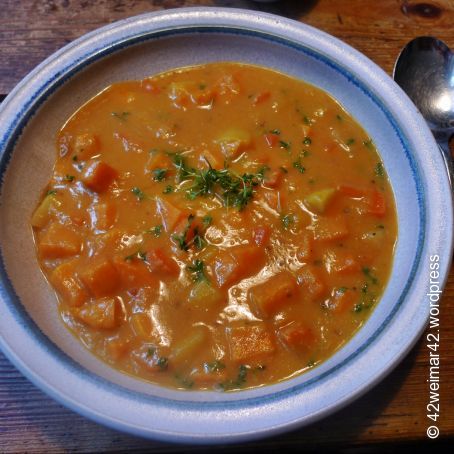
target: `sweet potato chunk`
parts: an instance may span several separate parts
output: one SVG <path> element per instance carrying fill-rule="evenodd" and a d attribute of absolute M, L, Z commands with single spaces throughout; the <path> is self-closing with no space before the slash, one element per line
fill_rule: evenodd
<path fill-rule="evenodd" d="M 315 337 L 314 333 L 310 328 L 306 327 L 300 322 L 291 322 L 284 326 L 280 327 L 278 331 L 278 335 L 282 342 L 288 347 L 294 349 L 300 350 L 309 348 L 313 345 L 315 341 Z"/>
<path fill-rule="evenodd" d="M 186 215 L 184 212 L 169 202 L 158 197 L 156 199 L 157 208 L 157 212 L 161 217 L 164 228 L 166 232 L 173 232 L 178 224 Z"/>
<path fill-rule="evenodd" d="M 162 273 L 174 275 L 178 275 L 180 269 L 177 263 L 172 258 L 169 253 L 160 248 L 148 250 L 145 254 L 145 261 L 147 265 L 148 269 L 154 273 Z"/>
<path fill-rule="evenodd" d="M 107 190 L 113 181 L 117 178 L 118 174 L 116 170 L 109 165 L 103 161 L 94 161 L 86 168 L 83 175 L 82 180 L 85 186 L 91 190 L 96 192 L 101 193 Z"/>
<path fill-rule="evenodd" d="M 113 264 L 118 273 L 122 288 L 127 289 L 138 288 L 155 284 L 157 280 L 150 271 L 143 260 L 137 259 L 127 260 L 123 257 L 115 257 L 113 260 Z"/>
<path fill-rule="evenodd" d="M 93 218 L 95 228 L 101 230 L 107 230 L 112 227 L 116 220 L 117 215 L 117 211 L 116 207 L 114 203 L 110 201 L 96 204 L 93 209 L 94 219 Z"/>
<path fill-rule="evenodd" d="M 78 307 L 82 305 L 88 298 L 88 294 L 79 280 L 78 280 L 76 272 L 78 265 L 78 260 L 76 259 L 62 264 L 55 268 L 51 275 L 50 280 L 57 292 L 63 299 L 66 302 L 71 306 Z"/>
<path fill-rule="evenodd" d="M 253 287 L 248 294 L 252 304 L 254 305 L 261 316 L 265 317 L 269 317 L 283 307 L 291 302 L 292 298 L 298 291 L 296 280 L 292 274 L 286 271 L 284 271 L 273 276 L 263 283 Z"/>
<path fill-rule="evenodd" d="M 121 308 L 118 301 L 114 298 L 103 298 L 101 299 L 87 302 L 86 304 L 75 311 L 76 317 L 92 328 L 103 329 L 112 329 L 119 326 L 121 322 Z"/>
<path fill-rule="evenodd" d="M 229 340 L 230 356 L 232 360 L 240 362 L 258 359 L 263 356 L 273 353 L 275 350 L 273 336 L 263 323 L 254 325 L 244 326 L 232 328 L 228 328 L 227 334 Z"/>
<path fill-rule="evenodd" d="M 46 259 L 53 259 L 69 257 L 79 254 L 81 250 L 82 242 L 80 236 L 69 227 L 57 223 L 53 223 L 40 239 L 38 246 L 41 258 Z"/>
<path fill-rule="evenodd" d="M 232 285 L 234 283 L 250 274 L 256 264 L 260 261 L 263 251 L 254 246 L 242 246 L 229 250 L 220 251 L 215 260 L 214 267 L 214 272 L 217 284 L 220 288 Z"/>
<path fill-rule="evenodd" d="M 90 263 L 81 274 L 81 278 L 83 282 L 94 296 L 98 298 L 110 295 L 118 288 L 120 281 L 120 276 L 114 265 L 109 260 L 106 259 Z"/>

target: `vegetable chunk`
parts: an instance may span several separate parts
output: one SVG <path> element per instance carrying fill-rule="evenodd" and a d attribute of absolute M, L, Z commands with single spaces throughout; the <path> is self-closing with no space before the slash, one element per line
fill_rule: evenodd
<path fill-rule="evenodd" d="M 120 276 L 117 270 L 108 258 L 89 264 L 81 274 L 81 278 L 83 282 L 94 296 L 98 298 L 110 295 L 118 289 L 120 280 Z"/>
<path fill-rule="evenodd" d="M 69 227 L 54 223 L 49 228 L 41 238 L 40 240 L 39 247 L 40 256 L 44 259 L 51 259 L 71 257 L 80 253 L 82 245 L 81 237 Z"/>
<path fill-rule="evenodd" d="M 88 166 L 83 175 L 82 180 L 86 187 L 89 189 L 99 193 L 105 192 L 116 178 L 117 178 L 118 174 L 116 170 L 106 163 L 102 161 L 94 161 Z"/>
<path fill-rule="evenodd" d="M 273 337 L 264 324 L 256 324 L 258 325 L 242 326 L 228 329 L 227 333 L 229 341 L 230 357 L 232 361 L 241 362 L 260 359 L 264 356 L 271 354 L 275 351 L 275 346 Z"/>
<path fill-rule="evenodd" d="M 295 277 L 290 273 L 285 271 L 273 276 L 263 283 L 252 288 L 249 293 L 250 302 L 257 308 L 259 314 L 267 318 L 291 302 L 293 297 L 298 293 L 298 288 Z"/>
<path fill-rule="evenodd" d="M 85 305 L 75 311 L 76 317 L 92 328 L 105 329 L 112 329 L 120 325 L 121 321 L 121 309 L 118 302 L 115 298 L 104 298 L 99 300 L 87 302 Z"/>
<path fill-rule="evenodd" d="M 77 307 L 81 306 L 88 298 L 88 294 L 87 292 L 77 277 L 76 271 L 78 267 L 79 261 L 76 259 L 59 265 L 52 273 L 50 279 L 56 290 L 70 306 Z"/>

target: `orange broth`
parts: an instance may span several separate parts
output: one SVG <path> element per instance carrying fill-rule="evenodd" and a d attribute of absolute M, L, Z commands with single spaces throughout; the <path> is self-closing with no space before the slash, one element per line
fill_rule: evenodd
<path fill-rule="evenodd" d="M 396 213 L 392 191 L 382 163 L 373 142 L 357 122 L 327 93 L 303 82 L 264 68 L 234 63 L 216 63 L 171 71 L 141 80 L 113 84 L 80 108 L 58 132 L 56 162 L 51 180 L 31 220 L 41 268 L 56 292 L 63 321 L 88 349 L 121 371 L 172 388 L 236 390 L 274 383 L 301 373 L 325 360 L 350 339 L 367 318 L 383 292 L 391 269 L 397 232 Z"/>

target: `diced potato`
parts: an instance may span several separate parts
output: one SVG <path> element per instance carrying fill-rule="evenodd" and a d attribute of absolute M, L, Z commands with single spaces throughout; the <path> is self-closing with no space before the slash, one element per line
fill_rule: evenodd
<path fill-rule="evenodd" d="M 135 335 L 139 337 L 144 340 L 150 340 L 152 337 L 152 323 L 150 317 L 147 313 L 141 312 L 132 314 L 129 320 L 132 329 Z"/>
<path fill-rule="evenodd" d="M 260 324 L 250 325 L 238 327 L 227 328 L 227 334 L 229 343 L 230 355 L 231 360 L 239 362 L 244 362 L 261 358 L 274 352 L 275 348 L 274 340 L 272 335 L 265 325 L 262 323 Z"/>
<path fill-rule="evenodd" d="M 107 230 L 113 226 L 116 220 L 117 214 L 117 210 L 115 204 L 111 201 L 107 201 L 105 202 L 98 203 L 94 206 L 93 211 L 94 216 L 93 223 L 93 227 L 99 230 Z"/>
<path fill-rule="evenodd" d="M 95 261 L 87 266 L 81 274 L 81 278 L 83 282 L 94 296 L 98 298 L 111 295 L 113 293 L 118 289 L 120 282 L 120 276 L 114 265 L 107 259 L 102 259 L 104 260 Z"/>
<path fill-rule="evenodd" d="M 249 296 L 251 303 L 257 310 L 260 315 L 266 318 L 271 316 L 283 307 L 292 302 L 294 297 L 298 292 L 298 288 L 295 277 L 287 271 L 283 271 L 271 277 L 266 281 L 258 285 L 251 288 L 249 292 Z"/>
<path fill-rule="evenodd" d="M 121 307 L 116 298 L 103 298 L 101 299 L 87 302 L 81 307 L 74 311 L 76 317 L 92 328 L 101 329 L 112 329 L 118 327 L 121 323 L 121 318 L 122 314 Z"/>
<path fill-rule="evenodd" d="M 87 292 L 77 277 L 77 269 L 80 262 L 76 259 L 64 263 L 55 268 L 50 276 L 50 280 L 57 292 L 63 299 L 66 302 L 71 306 L 76 307 L 82 306 L 88 298 L 88 294 Z"/>
<path fill-rule="evenodd" d="M 72 148 L 74 153 L 77 157 L 78 160 L 86 160 L 91 158 L 100 152 L 100 144 L 98 139 L 95 135 L 86 133 L 87 134 L 82 134 L 75 137 Z"/>
<path fill-rule="evenodd" d="M 123 257 L 114 257 L 113 263 L 118 273 L 122 288 L 129 289 L 140 288 L 146 286 L 152 286 L 157 283 L 157 279 L 148 268 L 144 261 L 139 259 L 127 260 Z"/>
<path fill-rule="evenodd" d="M 239 280 L 251 274 L 256 267 L 256 265 L 260 263 L 260 259 L 263 255 L 263 250 L 255 246 L 241 246 L 230 250 L 220 251 L 215 260 L 214 267 L 214 273 L 217 283 L 220 288 L 230 286 Z"/>
<path fill-rule="evenodd" d="M 328 205 L 332 199 L 336 191 L 336 190 L 332 188 L 329 188 L 317 191 L 316 191 L 308 195 L 304 200 L 305 205 L 312 211 L 316 213 L 320 214 L 324 213 Z"/>
<path fill-rule="evenodd" d="M 314 333 L 311 328 L 304 326 L 301 322 L 297 322 L 293 321 L 286 325 L 279 328 L 278 331 L 278 335 L 282 342 L 288 347 L 292 349 L 300 350 L 304 350 L 308 349 L 312 347 L 315 341 L 315 337 Z"/>
<path fill-rule="evenodd" d="M 52 208 L 60 206 L 61 202 L 56 199 L 55 194 L 47 194 L 44 198 L 38 207 L 35 211 L 32 217 L 31 222 L 32 227 L 43 228 L 49 221 Z"/>
<path fill-rule="evenodd" d="M 206 343 L 208 336 L 207 330 L 202 327 L 195 327 L 191 332 L 186 338 L 175 345 L 172 352 L 171 358 L 176 362 L 183 362 L 191 359 L 194 353 L 199 349 Z"/>
<path fill-rule="evenodd" d="M 323 278 L 321 274 L 321 271 L 314 266 L 310 265 L 305 265 L 298 273 L 297 280 L 298 284 L 300 284 L 303 290 L 303 294 L 308 295 L 310 299 L 314 300 L 318 299 L 324 295 L 326 288 Z"/>
<path fill-rule="evenodd" d="M 98 193 L 101 193 L 107 190 L 112 183 L 118 176 L 118 172 L 109 165 L 103 161 L 93 161 L 85 170 L 82 179 L 82 181 L 86 187 Z"/>
<path fill-rule="evenodd" d="M 348 229 L 347 222 L 344 216 L 340 215 L 333 217 L 324 217 L 320 216 L 315 220 L 313 225 L 314 229 L 314 236 L 316 240 L 325 241 L 337 240 L 345 238 L 350 234 Z"/>
<path fill-rule="evenodd" d="M 186 213 L 179 209 L 169 202 L 157 196 L 156 200 L 157 208 L 157 212 L 161 217 L 162 223 L 166 232 L 173 232 L 178 224 L 182 219 L 186 217 Z"/>
<path fill-rule="evenodd" d="M 351 289 L 340 288 L 333 291 L 333 293 L 328 301 L 327 306 L 330 310 L 336 313 L 344 313 L 347 311 L 352 310 L 359 299 L 358 292 Z"/>
<path fill-rule="evenodd" d="M 247 131 L 237 128 L 231 128 L 223 133 L 216 141 L 220 146 L 222 152 L 226 159 L 234 159 L 238 157 L 243 150 L 250 148 L 252 144 L 252 140 L 251 136 Z"/>
<path fill-rule="evenodd" d="M 205 281 L 202 281 L 195 284 L 189 295 L 188 301 L 190 305 L 198 309 L 207 311 L 217 305 L 221 302 L 223 297 L 221 292 Z"/>
<path fill-rule="evenodd" d="M 82 245 L 82 241 L 79 235 L 69 227 L 57 223 L 53 223 L 39 240 L 38 247 L 41 258 L 46 259 L 53 259 L 70 257 L 80 253 Z"/>

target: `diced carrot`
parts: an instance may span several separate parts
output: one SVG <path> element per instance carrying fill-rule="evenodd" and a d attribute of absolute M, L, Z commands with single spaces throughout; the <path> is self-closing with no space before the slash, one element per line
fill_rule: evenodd
<path fill-rule="evenodd" d="M 257 105 L 266 101 L 269 99 L 270 99 L 271 95 L 270 91 L 264 91 L 259 93 L 252 99 L 254 99 L 253 102 L 254 105 Z"/>
<path fill-rule="evenodd" d="M 263 137 L 268 147 L 272 148 L 278 145 L 279 141 L 279 135 L 271 133 L 267 133 L 263 135 Z"/>
<path fill-rule="evenodd" d="M 344 185 L 340 185 L 337 189 L 340 193 L 348 197 L 355 198 L 360 198 L 364 196 L 364 191 L 360 189 L 353 187 Z"/>
<path fill-rule="evenodd" d="M 147 286 L 155 285 L 157 281 L 156 277 L 151 273 L 144 261 L 136 258 L 131 260 L 127 260 L 123 257 L 117 257 L 119 256 L 113 258 L 113 263 L 118 273 L 122 288 L 127 289 L 139 288 Z"/>
<path fill-rule="evenodd" d="M 310 265 L 305 265 L 298 273 L 297 280 L 303 289 L 304 293 L 308 295 L 310 299 L 315 300 L 321 297 L 325 293 L 326 287 L 323 278 L 319 269 L 314 266 Z"/>
<path fill-rule="evenodd" d="M 278 169 L 277 169 L 266 173 L 264 181 L 265 186 L 269 187 L 270 188 L 275 188 L 279 186 L 282 180 L 283 176 L 284 175 L 282 171 Z"/>
<path fill-rule="evenodd" d="M 296 254 L 297 260 L 303 263 L 306 262 L 312 258 L 313 252 L 313 234 L 309 232 L 304 232 L 300 238 L 300 243 Z"/>
<path fill-rule="evenodd" d="M 169 92 L 168 97 L 172 100 L 175 107 L 185 110 L 191 103 L 191 96 L 187 88 L 187 84 L 178 82 L 174 82 L 169 85 Z"/>
<path fill-rule="evenodd" d="M 64 226 L 58 223 L 53 223 L 38 241 L 38 248 L 42 259 L 52 259 L 70 257 L 79 254 L 81 250 L 82 241 L 79 235 L 73 230 L 70 227 Z"/>
<path fill-rule="evenodd" d="M 162 223 L 166 232 L 173 232 L 177 225 L 186 214 L 181 210 L 169 202 L 157 196 L 156 200 L 157 208 L 157 212 L 161 217 Z"/>
<path fill-rule="evenodd" d="M 64 301 L 69 303 L 70 306 L 77 307 L 81 306 L 88 298 L 88 294 L 77 277 L 77 270 L 80 262 L 76 259 L 63 263 L 54 269 L 50 277 L 50 281 L 55 288 L 58 294 L 62 297 Z"/>
<path fill-rule="evenodd" d="M 94 161 L 88 166 L 84 172 L 82 179 L 83 182 L 86 187 L 96 192 L 100 193 L 106 191 L 113 181 L 117 178 L 118 174 L 117 171 L 103 161 Z"/>
<path fill-rule="evenodd" d="M 352 310 L 359 297 L 357 292 L 353 290 L 349 289 L 340 288 L 333 291 L 333 293 L 327 303 L 327 307 L 332 311 L 336 313 L 343 313 L 349 310 Z"/>
<path fill-rule="evenodd" d="M 272 335 L 265 325 L 264 323 L 259 324 L 244 326 L 229 328 L 227 330 L 231 360 L 239 362 L 248 361 L 256 359 L 272 353 L 275 351 L 275 347 L 274 340 Z"/>
<path fill-rule="evenodd" d="M 255 246 L 241 246 L 230 250 L 220 251 L 215 260 L 214 267 L 214 273 L 218 287 L 222 288 L 223 287 L 229 286 L 248 275 L 252 274 L 253 270 L 259 265 L 263 256 L 263 251 L 259 248 Z"/>
<path fill-rule="evenodd" d="M 346 220 L 344 216 L 339 215 L 334 217 L 327 217 L 319 216 L 315 219 L 314 224 L 314 236 L 316 240 L 327 241 L 343 239 L 349 235 L 349 232 Z"/>
<path fill-rule="evenodd" d="M 369 194 L 367 198 L 368 206 L 368 213 L 374 215 L 378 217 L 383 217 L 386 213 L 386 201 L 384 196 L 380 191 L 374 190 Z"/>
<path fill-rule="evenodd" d="M 179 273 L 180 269 L 178 265 L 172 258 L 169 253 L 160 248 L 156 248 L 147 251 L 145 255 L 145 261 L 148 268 L 151 272 L 156 273 L 160 273 L 176 275 Z"/>
<path fill-rule="evenodd" d="M 100 149 L 100 144 L 99 140 L 96 135 L 86 133 L 86 134 L 77 135 L 74 139 L 72 147 L 74 154 L 78 160 L 85 160 L 89 159 L 99 153 Z"/>
<path fill-rule="evenodd" d="M 261 225 L 260 226 L 254 227 L 252 231 L 252 237 L 254 241 L 257 246 L 263 246 L 268 244 L 270 238 L 271 232 L 271 231 L 270 227 Z"/>
<path fill-rule="evenodd" d="M 94 296 L 98 298 L 110 295 L 119 287 L 120 281 L 120 277 L 118 272 L 114 265 L 106 259 L 91 262 L 84 270 L 81 274 L 81 278 L 83 282 Z"/>
<path fill-rule="evenodd" d="M 311 328 L 304 326 L 301 322 L 297 322 L 293 321 L 286 325 L 279 328 L 278 331 L 278 336 L 287 347 L 298 350 L 311 348 L 315 341 L 315 337 L 314 333 Z"/>
<path fill-rule="evenodd" d="M 106 201 L 104 202 L 98 203 L 94 206 L 93 211 L 94 217 L 93 221 L 95 229 L 103 230 L 107 230 L 112 227 L 116 220 L 117 210 L 114 202 L 110 201 Z"/>
<path fill-rule="evenodd" d="M 327 255 L 327 271 L 330 273 L 345 274 L 349 274 L 357 272 L 360 270 L 360 266 L 358 262 L 351 253 L 343 251 L 330 251 Z"/>
<path fill-rule="evenodd" d="M 287 271 L 283 271 L 273 276 L 266 281 L 258 285 L 251 288 L 249 292 L 249 297 L 252 304 L 256 307 L 259 314 L 265 317 L 269 317 L 286 305 L 292 302 L 293 298 L 298 292 L 298 288 L 295 277 Z"/>
<path fill-rule="evenodd" d="M 74 311 L 75 316 L 89 326 L 98 329 L 112 329 L 118 327 L 121 322 L 121 307 L 116 298 L 103 298 L 101 299 L 87 302 L 81 307 Z"/>

